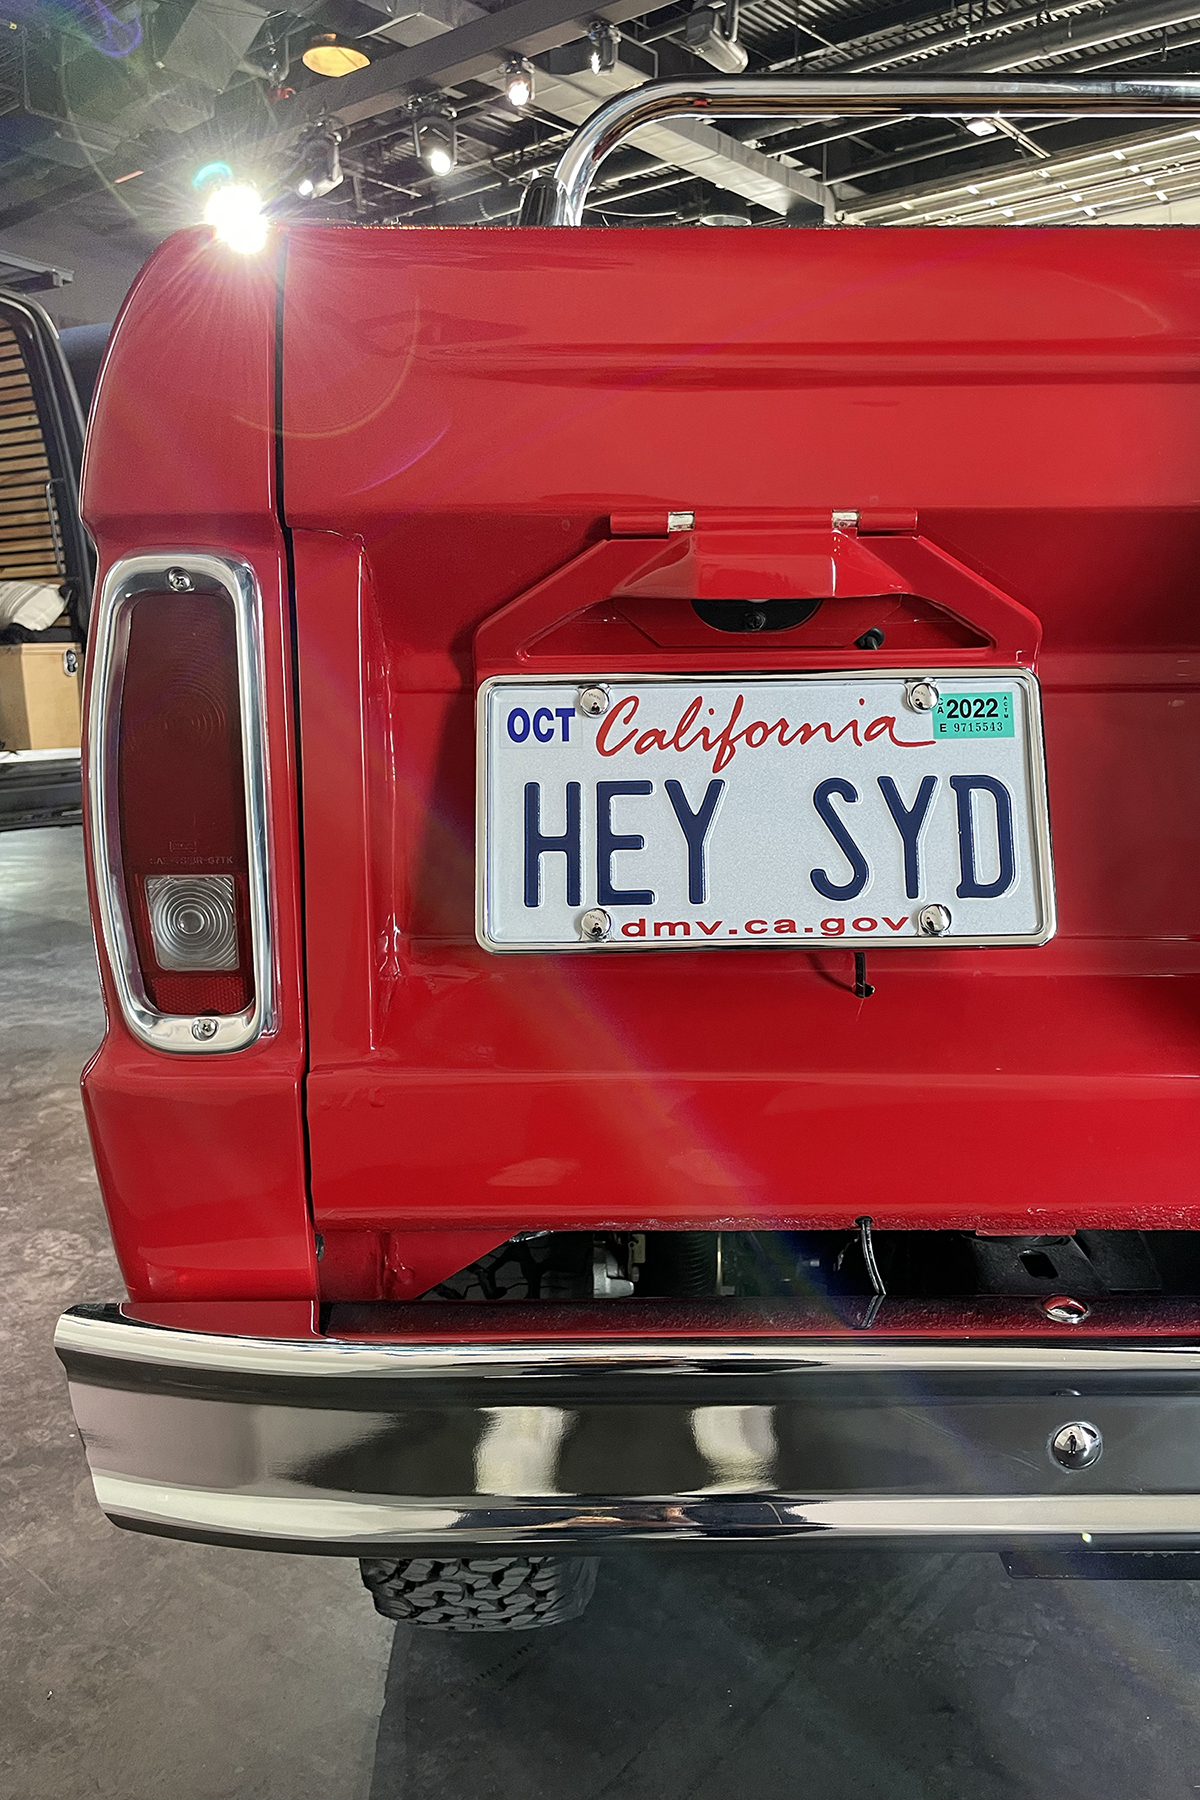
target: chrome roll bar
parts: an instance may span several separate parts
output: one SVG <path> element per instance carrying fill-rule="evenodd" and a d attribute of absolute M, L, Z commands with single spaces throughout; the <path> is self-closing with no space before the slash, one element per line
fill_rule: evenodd
<path fill-rule="evenodd" d="M 960 118 L 991 115 L 1155 118 L 1200 116 L 1200 81 L 1194 79 L 1029 81 L 984 79 L 933 79 L 889 80 L 849 78 L 812 79 L 774 76 L 690 81 L 677 80 L 649 82 L 604 104 L 581 125 L 551 176 L 532 182 L 521 211 L 521 224 L 580 225 L 587 196 L 602 161 L 638 128 L 666 119 L 710 120 L 742 116 L 807 119 L 833 116 L 851 118 L 902 116 Z"/>

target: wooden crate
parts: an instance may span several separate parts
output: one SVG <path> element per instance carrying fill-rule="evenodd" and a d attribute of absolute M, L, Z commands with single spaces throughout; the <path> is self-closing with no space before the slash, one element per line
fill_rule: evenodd
<path fill-rule="evenodd" d="M 81 736 L 81 713 L 80 709 L 82 654 L 80 646 L 60 643 L 0 645 L 0 748 L 7 751 L 79 748 Z"/>

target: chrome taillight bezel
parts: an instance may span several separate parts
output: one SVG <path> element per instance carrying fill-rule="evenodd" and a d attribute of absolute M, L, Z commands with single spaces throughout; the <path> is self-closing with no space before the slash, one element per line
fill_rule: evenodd
<path fill-rule="evenodd" d="M 107 573 L 91 618 L 91 685 L 87 727 L 89 842 L 102 938 L 124 1023 L 143 1044 L 168 1053 L 209 1055 L 244 1049 L 274 1027 L 274 965 L 269 894 L 270 852 L 268 823 L 261 593 L 253 569 L 243 561 L 212 552 L 154 550 L 121 559 Z M 118 733 L 131 608 L 140 595 L 164 590 L 220 592 L 230 600 L 234 616 L 247 843 L 253 1001 L 237 1014 L 167 1015 L 149 1002 L 137 955 L 122 863 L 117 792 Z"/>

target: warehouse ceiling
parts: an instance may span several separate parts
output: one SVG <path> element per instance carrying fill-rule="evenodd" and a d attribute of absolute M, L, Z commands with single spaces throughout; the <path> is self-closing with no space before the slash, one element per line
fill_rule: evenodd
<path fill-rule="evenodd" d="M 237 0 L 23 0 L 0 15 L 0 230 L 84 202 L 93 231 L 152 239 L 199 218 L 215 183 L 252 182 L 276 216 L 360 222 L 512 223 L 530 178 L 551 168 L 573 129 L 602 101 L 652 78 L 776 72 L 804 75 L 1186 75 L 1200 70 L 1200 0 L 1067 0 L 1066 5 L 980 0 L 942 7 L 925 0 L 748 0 L 635 9 L 638 0 L 614 0 L 587 11 L 574 0 L 296 0 L 296 11 Z M 644 128 L 606 164 L 589 200 L 588 222 L 599 224 L 1088 223 L 1200 195 L 1200 118 L 1132 130 L 1129 120 L 907 121 L 884 115 L 877 121 L 666 123 Z M 315 72 L 322 60 L 350 71 L 336 77 Z"/>

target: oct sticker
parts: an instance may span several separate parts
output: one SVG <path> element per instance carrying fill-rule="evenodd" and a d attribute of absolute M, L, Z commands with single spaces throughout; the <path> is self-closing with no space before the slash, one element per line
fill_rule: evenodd
<path fill-rule="evenodd" d="M 1011 691 L 954 694 L 940 699 L 932 714 L 934 739 L 957 739 L 987 737 L 1011 738 L 1015 735 Z"/>

